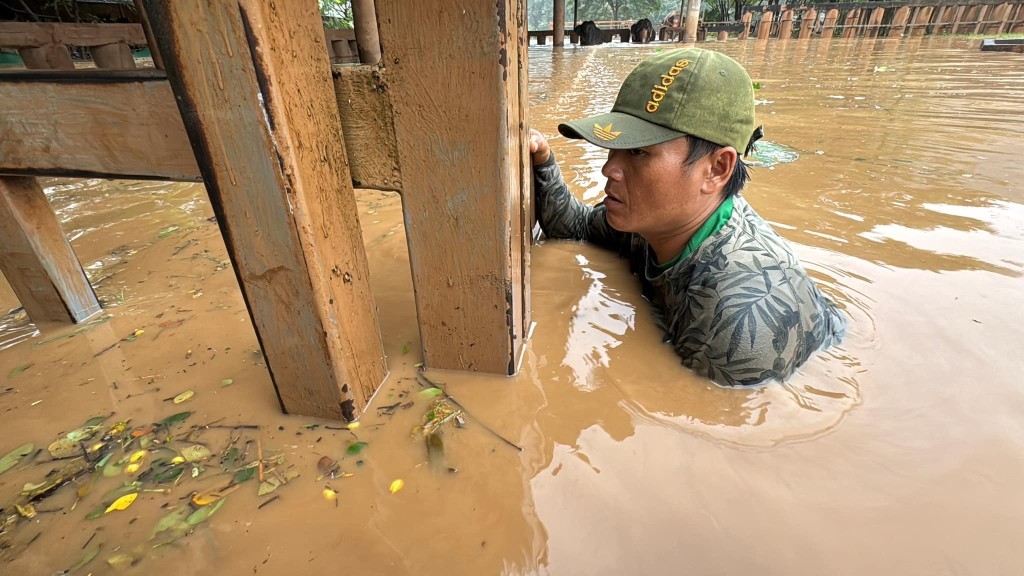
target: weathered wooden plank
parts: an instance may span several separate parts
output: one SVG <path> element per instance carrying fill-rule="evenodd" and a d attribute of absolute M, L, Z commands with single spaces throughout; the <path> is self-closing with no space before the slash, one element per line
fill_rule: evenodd
<path fill-rule="evenodd" d="M 387 374 L 349 177 L 337 106 L 332 93 L 324 36 L 315 2 L 245 3 L 242 8 L 236 0 L 216 0 L 186 5 L 178 0 L 150 0 L 145 5 L 189 136 L 283 408 L 288 412 L 346 420 L 355 418 Z"/>
<path fill-rule="evenodd" d="M 115 43 L 91 47 L 90 52 L 97 68 L 106 69 L 135 69 L 136 65 L 130 49 L 126 44 Z"/>
<path fill-rule="evenodd" d="M 94 292 L 45 195 L 35 178 L 23 177 L 0 177 L 0 269 L 33 322 L 81 322 L 101 310 Z"/>
<path fill-rule="evenodd" d="M 142 69 L 135 71 L 20 72 L 0 74 L 0 135 L 0 173 L 21 175 L 123 178 L 198 181 L 201 177 L 164 72 Z M 334 84 L 347 140 L 352 179 L 357 187 L 401 191 L 391 109 L 386 84 L 379 69 L 367 67 L 336 67 Z"/>
<path fill-rule="evenodd" d="M 95 177 L 122 177 L 144 179 L 199 180 L 199 172 L 169 85 L 162 73 L 157 71 L 124 73 L 97 71 L 68 73 L 44 72 L 0 75 L 0 135 L 0 173 L 31 175 L 53 175 Z"/>
<path fill-rule="evenodd" d="M 398 191 L 402 191 L 402 180 L 399 166 L 392 105 L 388 92 L 388 83 L 384 74 L 379 68 L 366 66 L 332 66 L 335 95 L 345 137 L 345 146 L 350 164 L 353 183 L 356 187 Z"/>
<path fill-rule="evenodd" d="M 59 23 L 5 22 L 0 22 L 0 47 L 21 48 L 53 45 L 96 46 L 117 43 L 143 45 L 147 44 L 145 34 L 140 24 L 93 24 Z"/>
<path fill-rule="evenodd" d="M 526 82 L 526 72 L 512 69 L 518 66 L 523 2 L 500 0 L 496 3 L 445 0 L 429 3 L 377 0 L 382 47 L 388 64 L 389 87 L 395 112 L 395 128 L 403 180 L 403 202 L 424 358 L 428 367 L 512 374 L 523 337 L 523 318 L 519 285 L 523 280 L 521 225 L 525 130 L 521 114 L 520 82 Z M 436 34 L 437 30 L 460 30 L 460 34 Z"/>

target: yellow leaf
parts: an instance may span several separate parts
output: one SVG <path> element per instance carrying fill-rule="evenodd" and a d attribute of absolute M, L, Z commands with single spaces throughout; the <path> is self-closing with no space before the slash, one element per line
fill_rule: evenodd
<path fill-rule="evenodd" d="M 135 336 L 139 336 L 143 334 L 145 330 L 141 329 L 137 329 L 133 334 Z"/>
<path fill-rule="evenodd" d="M 175 404 L 179 404 L 188 400 L 194 396 L 194 390 L 188 390 L 174 397 L 173 402 Z"/>
<path fill-rule="evenodd" d="M 394 494 L 401 490 L 404 486 L 404 481 L 400 479 L 395 479 L 390 485 L 389 489 L 392 494 Z"/>
<path fill-rule="evenodd" d="M 185 462 L 185 458 L 181 457 L 182 456 L 179 456 L 172 458 L 170 462 L 172 464 L 178 464 L 183 463 Z"/>
<path fill-rule="evenodd" d="M 348 430 L 356 430 L 360 427 L 360 423 L 358 422 L 352 422 L 347 425 Z"/>
<path fill-rule="evenodd" d="M 138 496 L 138 493 L 132 493 L 123 496 L 114 501 L 105 511 L 104 514 L 114 511 L 122 511 L 129 507 L 134 502 Z"/>
<path fill-rule="evenodd" d="M 337 497 L 337 491 L 334 490 L 326 486 L 323 490 L 323 494 L 326 499 L 330 501 L 334 501 Z"/>
<path fill-rule="evenodd" d="M 138 450 L 131 455 L 129 461 L 131 463 L 136 463 L 140 460 L 147 454 L 147 450 Z"/>
<path fill-rule="evenodd" d="M 15 503 L 15 507 L 20 515 L 26 518 L 32 518 L 36 516 L 36 511 L 32 505 L 28 504 L 22 505 Z"/>
<path fill-rule="evenodd" d="M 124 469 L 124 473 L 130 475 L 136 473 L 141 468 L 141 464 L 136 463 L 126 465 Z"/>
<path fill-rule="evenodd" d="M 191 501 L 197 506 L 206 506 L 214 503 L 220 500 L 239 488 L 241 484 L 236 484 L 229 487 L 222 489 L 193 494 Z"/>

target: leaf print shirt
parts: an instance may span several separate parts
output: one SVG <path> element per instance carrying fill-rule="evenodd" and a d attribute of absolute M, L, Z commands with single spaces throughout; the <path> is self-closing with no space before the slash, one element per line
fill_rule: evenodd
<path fill-rule="evenodd" d="M 617 250 L 629 259 L 632 272 L 640 277 L 645 296 L 655 304 L 662 326 L 684 365 L 723 385 L 749 385 L 788 377 L 815 352 L 840 341 L 845 331 L 845 317 L 808 276 L 789 246 L 740 195 L 733 198 L 733 211 L 727 222 L 693 251 L 665 270 L 659 270 L 647 243 L 640 235 L 620 232 L 608 226 L 604 205 L 587 206 L 573 196 L 566 187 L 552 153 L 547 163 L 535 167 L 537 217 L 548 238 L 574 239 Z"/>

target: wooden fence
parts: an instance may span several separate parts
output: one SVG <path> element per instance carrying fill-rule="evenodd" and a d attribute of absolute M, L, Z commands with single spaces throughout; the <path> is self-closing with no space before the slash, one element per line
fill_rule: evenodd
<path fill-rule="evenodd" d="M 969 3 L 952 0 L 940 0 L 931 2 L 911 1 L 892 1 L 857 3 L 819 3 L 796 7 L 782 5 L 745 7 L 738 38 L 810 38 L 894 37 L 951 34 L 995 34 L 1024 32 L 1024 0 L 973 0 Z"/>

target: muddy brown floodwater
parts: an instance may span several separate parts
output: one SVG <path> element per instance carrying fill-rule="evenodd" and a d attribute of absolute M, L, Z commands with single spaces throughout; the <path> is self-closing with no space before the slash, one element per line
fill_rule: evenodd
<path fill-rule="evenodd" d="M 16 522 L 0 555 L 5 575 L 49 575 L 71 567 L 99 544 L 98 556 L 75 573 L 110 574 L 110 558 L 127 574 L 780 574 L 1020 574 L 1024 569 L 1020 538 L 1024 521 L 1024 361 L 1020 352 L 1024 282 L 1024 162 L 1024 60 L 1019 55 L 978 52 L 976 40 L 912 39 L 901 41 L 731 42 L 713 46 L 741 60 L 760 84 L 758 114 L 772 143 L 797 152 L 796 161 L 757 168 L 746 198 L 790 241 L 813 276 L 851 318 L 844 344 L 811 360 L 788 383 L 726 390 L 689 374 L 665 345 L 624 261 L 579 243 L 547 242 L 533 249 L 533 316 L 537 324 L 519 376 L 512 378 L 432 372 L 472 414 L 463 429 L 444 428 L 444 466 L 429 466 L 423 440 L 409 433 L 431 407 L 414 378 L 419 346 L 399 198 L 378 192 L 360 193 L 359 206 L 391 376 L 356 431 L 330 429 L 335 423 L 282 415 L 202 186 L 189 184 L 47 180 L 48 195 L 106 307 L 101 320 L 79 327 L 35 327 L 16 311 L 0 321 L 0 455 L 30 441 L 43 452 L 0 476 L 0 506 L 65 462 L 51 463 L 46 447 L 96 415 L 143 427 L 186 409 L 193 414 L 155 439 L 178 451 L 199 442 L 216 454 L 186 471 L 168 493 L 142 492 L 128 508 L 85 519 L 110 503 L 131 474 L 99 475 L 87 494 L 88 475 L 36 503 L 36 517 Z M 560 119 L 605 111 L 611 104 L 619 81 L 644 56 L 663 47 L 613 44 L 595 48 L 531 48 L 532 125 L 551 135 Z M 258 496 L 258 478 L 242 483 L 213 515 L 167 545 L 154 548 L 151 537 L 159 520 L 184 507 L 191 492 L 226 486 L 237 470 L 219 459 L 233 439 L 248 463 L 262 450 L 268 474 L 300 472 L 270 495 Z M 600 199 L 602 151 L 556 137 L 551 141 L 574 191 L 587 202 Z M 321 478 L 316 465 L 323 455 L 337 460 L 346 477 Z M 481 421 L 524 448 L 520 453 L 484 431 Z M 8 287 L 1 287 L 2 310 L 18 306 Z M 196 395 L 176 406 L 171 398 L 190 389 Z M 141 459 L 144 470 L 159 458 L 154 450 Z M 355 441 L 367 442 L 361 453 L 346 453 Z M 409 402 L 384 416 L 376 408 Z"/>

